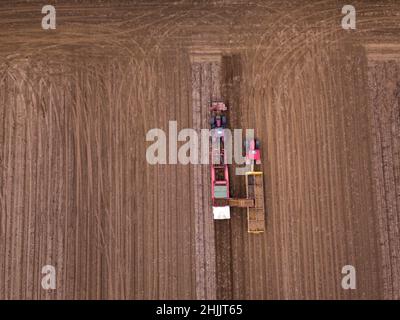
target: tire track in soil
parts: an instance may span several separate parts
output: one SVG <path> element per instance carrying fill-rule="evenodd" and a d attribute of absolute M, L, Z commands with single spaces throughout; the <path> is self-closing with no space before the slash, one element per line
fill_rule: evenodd
<path fill-rule="evenodd" d="M 195 251 L 196 277 L 196 299 L 216 299 L 216 265 L 215 244 L 218 240 L 215 236 L 214 226 L 215 227 L 211 209 L 210 184 L 210 170 L 209 165 L 193 165 L 193 172 L 195 228 L 196 247 Z M 209 128 L 209 103 L 213 100 L 220 99 L 220 62 L 218 58 L 212 56 L 204 60 L 204 57 L 192 55 L 192 107 L 193 127 L 196 131 L 199 137 L 201 136 L 200 129 Z M 200 145 L 198 154 L 201 155 Z"/>

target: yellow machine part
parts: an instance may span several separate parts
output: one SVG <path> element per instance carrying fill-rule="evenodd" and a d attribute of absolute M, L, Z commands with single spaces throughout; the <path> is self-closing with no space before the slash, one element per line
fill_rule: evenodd
<path fill-rule="evenodd" d="M 247 198 L 254 199 L 254 207 L 247 207 L 248 232 L 251 233 L 260 233 L 265 231 L 265 215 L 264 198 L 264 194 L 263 173 L 256 171 L 252 171 L 250 172 L 246 172 L 246 186 Z"/>

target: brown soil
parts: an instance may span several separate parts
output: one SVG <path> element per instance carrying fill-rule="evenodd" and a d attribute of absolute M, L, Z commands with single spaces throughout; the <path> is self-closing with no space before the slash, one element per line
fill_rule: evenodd
<path fill-rule="evenodd" d="M 353 3 L 357 10 L 357 31 L 341 30 L 341 5 L 334 1 L 283 1 L 165 2 L 93 1 L 65 1 L 57 6 L 57 31 L 41 30 L 41 2 L 2 1 L 0 7 L 0 255 L 0 299 L 188 299 L 192 298 L 255 299 L 311 299 L 400 298 L 399 187 L 399 137 L 400 30 L 398 1 L 362 1 Z M 245 209 L 233 209 L 231 221 L 213 221 L 210 217 L 209 170 L 207 166 L 151 165 L 146 162 L 146 132 L 153 128 L 168 129 L 168 121 L 177 119 L 178 129 L 207 127 L 207 100 L 221 96 L 230 106 L 230 127 L 235 128 L 254 128 L 261 141 L 267 214 L 265 234 L 253 235 L 247 233 Z M 46 291 L 41 288 L 41 268 L 48 263 L 57 268 L 57 290 Z M 357 273 L 357 290 L 341 289 L 342 267 L 349 264 L 355 266 Z M 235 196 L 245 195 L 244 180 L 231 172 L 232 192 Z"/>

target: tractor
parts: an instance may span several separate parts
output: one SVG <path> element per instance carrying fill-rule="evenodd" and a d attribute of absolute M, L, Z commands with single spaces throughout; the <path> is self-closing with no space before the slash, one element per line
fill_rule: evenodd
<path fill-rule="evenodd" d="M 229 174 L 224 145 L 225 141 L 224 130 L 227 124 L 225 111 L 227 111 L 226 105 L 222 102 L 212 102 L 210 109 L 211 115 L 210 119 L 211 133 L 211 180 L 212 202 L 214 219 L 230 219 L 230 207 L 224 203 L 218 202 L 222 199 L 230 199 L 229 188 Z"/>

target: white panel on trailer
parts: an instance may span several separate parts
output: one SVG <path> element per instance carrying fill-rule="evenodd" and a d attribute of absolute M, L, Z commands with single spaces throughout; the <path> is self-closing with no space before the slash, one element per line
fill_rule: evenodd
<path fill-rule="evenodd" d="M 229 206 L 217 207 L 214 206 L 212 207 L 213 211 L 213 215 L 215 220 L 231 219 L 230 218 L 230 208 Z"/>

